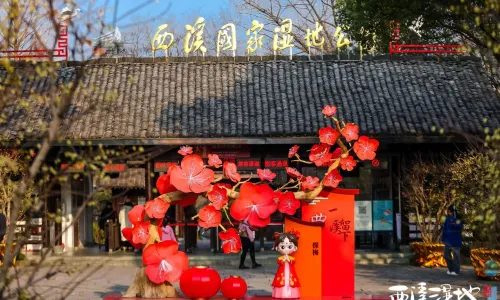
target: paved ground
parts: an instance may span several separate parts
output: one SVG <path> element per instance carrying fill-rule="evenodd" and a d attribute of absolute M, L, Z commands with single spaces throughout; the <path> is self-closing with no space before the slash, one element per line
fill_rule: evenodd
<path fill-rule="evenodd" d="M 133 267 L 111 267 L 101 268 L 97 267 L 70 269 L 63 267 L 56 269 L 43 268 L 36 277 L 37 282 L 32 286 L 32 291 L 45 299 L 101 299 L 106 295 L 124 292 L 132 281 L 137 269 Z M 389 295 L 388 287 L 398 285 L 416 286 L 421 282 L 426 282 L 428 287 L 434 287 L 443 284 L 449 284 L 455 289 L 459 287 L 481 287 L 481 298 L 483 285 L 487 282 L 477 280 L 471 267 L 465 267 L 460 277 L 453 277 L 446 275 L 445 269 L 429 269 L 406 266 L 356 266 L 356 295 Z M 266 295 L 271 293 L 271 283 L 275 270 L 271 268 L 241 271 L 230 267 L 219 267 L 218 270 L 223 278 L 232 275 L 239 275 L 245 278 L 249 286 L 249 295 Z M 27 274 L 33 272 L 28 267 L 21 270 Z M 48 273 L 53 273 L 50 278 L 43 277 Z M 15 281 L 12 286 L 16 285 Z"/>

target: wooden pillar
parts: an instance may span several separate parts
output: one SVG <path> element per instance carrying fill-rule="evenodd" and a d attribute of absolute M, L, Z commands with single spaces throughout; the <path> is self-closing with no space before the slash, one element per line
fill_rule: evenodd
<path fill-rule="evenodd" d="M 42 231 L 43 233 L 43 243 L 42 247 L 47 248 L 51 246 L 50 243 L 50 228 L 48 214 L 48 210 L 47 197 L 46 195 L 43 199 L 44 204 L 43 207 L 43 212 L 42 217 L 43 217 L 42 221 L 43 227 Z"/>
<path fill-rule="evenodd" d="M 153 171 L 153 162 L 152 160 L 148 160 L 146 163 L 145 177 L 146 201 L 154 199 L 153 198 L 153 186 L 154 188 L 153 177 L 152 179 L 151 174 Z"/>

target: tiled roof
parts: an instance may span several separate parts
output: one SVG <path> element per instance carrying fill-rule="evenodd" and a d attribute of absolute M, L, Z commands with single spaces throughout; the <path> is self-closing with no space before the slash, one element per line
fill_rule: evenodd
<path fill-rule="evenodd" d="M 129 63 L 88 65 L 84 67 L 85 79 L 78 96 L 72 102 L 71 115 L 85 110 L 90 100 L 106 103 L 106 93 L 117 91 L 117 99 L 106 105 L 109 111 L 94 110 L 73 123 L 65 133 L 67 139 L 94 139 L 105 140 L 128 139 L 254 137 L 288 137 L 315 136 L 318 129 L 326 124 L 320 110 L 327 104 L 337 105 L 342 119 L 359 124 L 363 133 L 376 136 L 406 137 L 438 134 L 433 128 L 480 134 L 485 127 L 500 128 L 500 102 L 483 71 L 479 61 L 467 60 L 435 62 L 431 61 L 401 61 L 377 60 L 363 62 L 343 61 L 283 61 L 232 63 Z M 0 126 L 0 134 L 17 134 L 26 128 L 39 129 L 39 120 L 49 117 L 48 108 L 40 107 L 31 112 L 7 110 L 9 121 Z M 74 68 L 67 68 L 61 75 L 65 81 L 74 76 Z M 40 86 L 27 81 L 26 86 Z"/>
<path fill-rule="evenodd" d="M 140 189 L 145 189 L 145 168 L 129 168 L 124 171 L 119 173 L 118 177 L 114 178 L 104 179 L 99 183 L 104 187 L 114 188 L 133 189 L 135 188 Z"/>

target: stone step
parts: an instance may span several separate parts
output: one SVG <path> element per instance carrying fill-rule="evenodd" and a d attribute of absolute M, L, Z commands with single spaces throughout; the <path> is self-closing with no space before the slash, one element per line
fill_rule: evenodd
<path fill-rule="evenodd" d="M 90 266 L 104 265 L 109 266 L 142 266 L 142 256 L 133 254 L 127 255 L 116 255 L 112 254 L 94 255 L 87 256 L 74 254 L 64 254 L 62 255 L 53 255 L 45 260 L 43 265 Z M 364 265 L 409 265 L 411 254 L 407 253 L 355 253 L 355 264 Z M 217 254 L 209 254 L 205 255 L 189 255 L 190 265 L 194 266 L 198 265 L 219 266 L 238 266 L 240 257 L 236 254 L 229 255 Z M 275 266 L 277 255 L 274 253 L 257 253 L 256 257 L 258 262 L 266 266 Z M 20 266 L 24 266 L 37 263 L 40 259 L 38 256 L 28 256 L 27 260 L 18 262 Z M 251 259 L 247 258 L 248 264 Z"/>

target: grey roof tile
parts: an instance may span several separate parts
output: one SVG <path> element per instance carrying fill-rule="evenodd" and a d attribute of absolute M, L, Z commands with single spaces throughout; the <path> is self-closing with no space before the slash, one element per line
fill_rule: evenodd
<path fill-rule="evenodd" d="M 432 126 L 479 135 L 483 130 L 483 125 L 492 128 L 500 127 L 500 103 L 478 61 L 390 61 L 378 60 L 361 62 L 343 61 L 281 61 L 229 63 L 225 62 L 187 63 L 148 63 L 95 64 L 84 67 L 85 77 L 67 113 L 68 117 L 78 116 L 93 104 L 99 107 L 80 117 L 64 132 L 67 139 L 128 139 L 194 137 L 198 138 L 221 137 L 254 137 L 315 136 L 319 128 L 327 124 L 321 114 L 321 109 L 327 104 L 337 105 L 338 115 L 346 121 L 359 124 L 363 133 L 381 136 L 398 136 L 433 135 Z M 18 109 L 14 106 L 7 106 L 2 113 L 8 115 L 8 121 L 0 125 L 0 135 L 18 134 L 28 128 L 33 129 L 32 138 L 36 137 L 40 122 L 50 120 L 50 110 L 42 104 L 32 103 L 31 110 Z M 29 94 L 31 90 L 46 91 L 49 83 L 46 79 L 33 79 L 29 71 L 22 79 L 24 93 Z M 75 68 L 61 68 L 58 81 L 68 83 L 76 77 Z M 0 69 L 0 82 L 5 82 L 6 72 Z M 117 98 L 109 102 L 109 95 L 117 92 Z M 487 125 L 483 124 L 483 118 L 489 119 Z"/>

